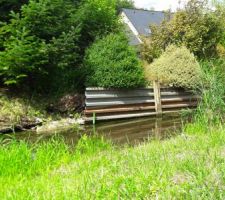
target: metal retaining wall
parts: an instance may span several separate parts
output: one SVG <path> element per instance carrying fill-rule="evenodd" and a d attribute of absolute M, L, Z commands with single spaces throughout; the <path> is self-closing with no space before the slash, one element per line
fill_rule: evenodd
<path fill-rule="evenodd" d="M 97 120 L 106 120 L 119 119 L 140 117 L 151 116 L 159 114 L 171 113 L 178 112 L 182 109 L 189 108 L 195 108 L 197 105 L 199 97 L 197 95 L 193 95 L 191 92 L 180 89 L 172 88 L 160 88 L 159 84 L 155 83 L 153 88 L 144 88 L 128 90 L 120 90 L 100 88 L 87 88 L 85 94 L 86 99 L 85 102 L 84 120 L 87 122 L 89 121 L 93 121 L 93 117 Z"/>

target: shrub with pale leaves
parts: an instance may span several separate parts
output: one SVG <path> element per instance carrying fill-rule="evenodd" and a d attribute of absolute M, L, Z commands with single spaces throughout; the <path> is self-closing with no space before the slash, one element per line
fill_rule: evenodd
<path fill-rule="evenodd" d="M 149 81 L 158 80 L 163 84 L 169 86 L 180 87 L 190 89 L 196 89 L 200 86 L 201 82 L 202 73 L 201 68 L 199 64 L 193 54 L 185 47 L 184 46 L 178 47 L 174 45 L 169 45 L 163 54 L 151 64 L 146 67 L 146 76 Z"/>

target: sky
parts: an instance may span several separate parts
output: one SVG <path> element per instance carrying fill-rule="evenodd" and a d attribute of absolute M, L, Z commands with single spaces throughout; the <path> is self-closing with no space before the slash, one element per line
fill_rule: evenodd
<path fill-rule="evenodd" d="M 141 8 L 150 9 L 154 8 L 156 10 L 165 10 L 172 9 L 174 11 L 180 6 L 179 3 L 180 1 L 182 6 L 183 2 L 188 1 L 186 0 L 134 0 L 136 7 Z"/>

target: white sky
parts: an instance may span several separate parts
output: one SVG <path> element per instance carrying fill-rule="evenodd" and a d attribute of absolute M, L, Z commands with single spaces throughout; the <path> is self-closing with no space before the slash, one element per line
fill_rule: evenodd
<path fill-rule="evenodd" d="M 144 8 L 148 9 L 153 8 L 156 10 L 167 10 L 171 8 L 174 12 L 179 6 L 180 8 L 179 3 L 180 1 L 181 3 L 181 5 L 186 1 L 188 0 L 134 0 L 136 7 L 140 8 Z"/>

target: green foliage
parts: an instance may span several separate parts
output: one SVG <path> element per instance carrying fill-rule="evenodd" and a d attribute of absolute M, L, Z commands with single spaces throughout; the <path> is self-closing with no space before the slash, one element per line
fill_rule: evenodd
<path fill-rule="evenodd" d="M 0 21 L 8 21 L 10 18 L 10 12 L 12 11 L 16 12 L 20 11 L 22 5 L 26 4 L 27 2 L 28 4 L 28 0 L 1 0 L 0 3 L 0 13 L 1 13 L 0 17 Z"/>
<path fill-rule="evenodd" d="M 42 0 L 38 1 L 34 0 L 31 0 L 28 5 L 26 5 L 22 8 L 21 13 L 21 18 L 18 22 L 20 26 L 24 26 L 30 31 L 31 35 L 34 35 L 39 38 L 43 39 L 47 42 L 48 42 L 54 37 L 58 37 L 63 33 L 61 32 L 66 32 L 70 30 L 72 25 L 74 25 L 72 21 L 71 16 L 76 10 L 76 8 L 72 3 L 72 1 L 68 0 Z"/>
<path fill-rule="evenodd" d="M 60 83 L 55 81 L 55 75 L 66 72 L 66 70 L 71 71 L 71 68 L 75 68 L 75 64 L 77 63 L 79 51 L 77 45 L 79 37 L 79 27 L 73 27 L 73 23 L 71 17 L 72 14 L 76 9 L 71 1 L 54 0 L 56 1 L 45 0 L 41 1 L 30 1 L 28 5 L 22 6 L 21 15 L 13 13 L 11 21 L 0 29 L 0 35 L 4 38 L 3 45 L 3 51 L 0 52 L 1 59 L 0 68 L 0 73 L 5 84 L 16 84 L 21 83 L 21 85 L 29 85 L 29 88 L 33 90 L 45 90 L 49 91 L 49 88 L 56 87 L 55 85 Z"/>
<path fill-rule="evenodd" d="M 86 54 L 85 64 L 87 69 L 88 76 L 87 77 L 87 82 L 86 82 L 88 86 L 93 86 L 111 88 L 133 88 L 143 86 L 145 83 L 144 75 L 142 67 L 133 48 L 129 46 L 127 38 L 122 34 L 110 34 L 104 38 L 96 41 L 87 51 Z"/>
<path fill-rule="evenodd" d="M 77 147 L 73 148 L 61 140 L 55 139 L 41 143 L 31 144 L 24 142 L 17 142 L 13 141 L 7 145 L 2 142 L 0 144 L 0 199 L 4 200 L 11 199 L 21 200 L 28 199 L 44 199 L 48 200 L 77 199 L 181 199 L 224 199 L 223 185 L 225 185 L 224 162 L 225 131 L 223 127 L 208 128 L 205 132 L 200 124 L 189 124 L 179 136 L 162 141 L 157 140 L 146 142 L 145 144 L 122 148 L 110 146 L 106 142 L 102 141 L 97 142 L 95 138 L 82 137 Z"/>
<path fill-rule="evenodd" d="M 96 38 L 101 37 L 110 33 L 118 31 L 119 28 L 118 17 L 116 14 L 116 4 L 115 0 L 87 0 L 81 5 L 79 11 L 75 14 L 74 18 L 79 24 L 81 28 L 81 36 L 79 45 L 82 50 L 83 54 L 85 50 Z"/>
<path fill-rule="evenodd" d="M 22 30 L 18 30 L 12 35 L 9 38 L 4 44 L 5 51 L 0 52 L 0 58 L 1 62 L 0 67 L 0 76 L 3 76 L 4 83 L 8 85 L 11 84 L 18 84 L 22 80 L 27 77 L 32 78 L 35 74 L 39 75 L 46 72 L 40 67 L 47 63 L 47 58 L 46 54 L 47 50 L 45 43 L 39 41 L 39 39 L 33 36 L 29 36 L 29 32 L 24 28 Z"/>
<path fill-rule="evenodd" d="M 217 56 L 217 46 L 221 41 L 224 31 L 224 29 L 221 23 L 223 17 L 220 10 L 212 11 L 207 8 L 205 1 L 194 0 L 190 0 L 187 4 L 183 10 L 179 10 L 174 14 L 164 21 L 159 27 L 155 26 L 152 26 L 152 34 L 143 48 L 143 56 L 148 62 L 152 62 L 154 58 L 158 57 L 169 44 L 184 45 L 199 58 L 213 57 Z"/>
<path fill-rule="evenodd" d="M 225 104 L 224 100 L 225 90 L 224 86 L 225 82 L 225 73 L 224 69 L 225 65 L 225 60 L 223 59 L 217 60 L 219 59 L 215 60 L 210 60 L 202 61 L 201 64 L 204 73 L 203 74 L 203 82 L 201 90 L 202 90 L 202 100 L 197 110 L 197 114 L 195 118 L 195 120 L 201 123 L 203 123 L 204 126 L 208 126 L 214 124 L 224 122 Z"/>
<path fill-rule="evenodd" d="M 171 45 L 166 50 L 162 55 L 146 68 L 146 75 L 149 81 L 150 80 L 159 80 L 162 84 L 178 87 L 193 89 L 199 88 L 201 84 L 201 78 L 202 74 L 200 66 L 193 54 L 191 54 L 189 50 L 185 47 L 184 46 L 178 47 Z"/>
<path fill-rule="evenodd" d="M 70 90 L 79 89 L 83 87 L 84 72 L 81 68 L 85 49 L 94 41 L 96 37 L 101 37 L 113 31 L 117 31 L 119 27 L 118 18 L 116 14 L 116 4 L 114 0 L 90 0 L 86 1 L 76 0 L 40 0 L 42 1 L 31 0 L 28 4 L 23 6 L 20 14 L 12 13 L 10 23 L 4 24 L 0 27 L 0 77 L 5 84 L 20 84 L 20 86 L 28 86 L 32 90 L 37 90 L 43 92 L 49 92 L 66 89 Z"/>
<path fill-rule="evenodd" d="M 134 1 L 132 0 L 116 0 L 116 6 L 119 13 L 120 9 L 125 8 L 135 8 Z"/>
<path fill-rule="evenodd" d="M 0 122 L 5 123 L 8 126 L 21 125 L 19 124 L 30 122 L 35 122 L 37 117 L 38 119 L 43 118 L 41 119 L 47 118 L 47 115 L 43 107 L 45 107 L 40 104 L 40 102 L 32 102 L 30 99 L 26 98 L 17 98 L 9 97 L 5 95 L 1 95 L 3 96 L 0 96 Z M 1 127 L 1 123 L 0 124 Z"/>

